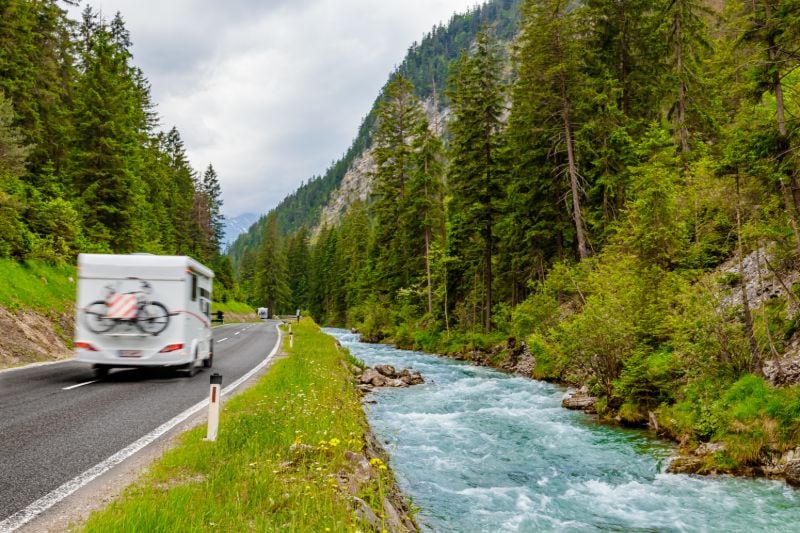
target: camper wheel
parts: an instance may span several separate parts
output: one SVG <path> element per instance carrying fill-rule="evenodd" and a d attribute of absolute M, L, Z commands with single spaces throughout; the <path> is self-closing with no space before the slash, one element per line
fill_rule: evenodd
<path fill-rule="evenodd" d="M 101 365 L 93 365 L 92 369 L 94 374 L 94 377 L 98 379 L 102 379 L 108 376 L 109 371 L 110 367 L 106 365 Z"/>
<path fill-rule="evenodd" d="M 202 363 L 204 369 L 205 368 L 211 368 L 213 364 L 214 349 L 213 348 L 213 340 L 210 340 L 209 354 L 208 358 L 204 359 Z"/>
<path fill-rule="evenodd" d="M 189 377 L 190 378 L 194 376 L 198 372 L 197 363 L 197 349 L 195 349 L 194 354 L 193 360 L 182 367 L 183 372 L 185 377 Z"/>

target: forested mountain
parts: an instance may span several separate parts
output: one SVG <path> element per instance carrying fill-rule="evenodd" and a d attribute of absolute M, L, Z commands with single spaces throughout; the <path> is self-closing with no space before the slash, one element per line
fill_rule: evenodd
<path fill-rule="evenodd" d="M 162 131 L 145 74 L 132 63 L 131 38 L 119 13 L 107 21 L 87 5 L 79 22 L 69 20 L 59 1 L 1 0 L 0 5 L 0 227 L 0 257 L 72 262 L 77 252 L 143 252 L 189 254 L 222 267 L 227 260 L 218 254 L 223 230 L 219 179 L 212 165 L 200 172 L 190 167 L 181 136 L 175 128 Z"/>
<path fill-rule="evenodd" d="M 516 34 L 520 0 L 504 0 L 486 3 L 464 14 L 454 15 L 447 25 L 437 25 L 419 42 L 411 45 L 403 62 L 389 78 L 400 74 L 414 81 L 417 96 L 422 99 L 431 98 L 435 92 L 439 107 L 445 105 L 446 97 L 445 91 L 450 66 L 462 50 L 473 42 L 479 30 L 485 26 L 491 26 L 493 34 L 502 40 L 509 41 Z M 378 105 L 382 97 L 379 95 L 369 112 L 364 118 L 354 141 L 342 158 L 334 162 L 323 175 L 313 177 L 288 196 L 274 209 L 281 232 L 287 234 L 296 231 L 302 226 L 313 227 L 319 224 L 323 207 L 329 202 L 332 193 L 338 189 L 346 172 L 360 155 L 371 146 Z M 234 243 L 229 252 L 234 264 L 239 266 L 246 250 L 254 250 L 259 246 L 266 222 L 265 216 L 260 221 Z"/>
<path fill-rule="evenodd" d="M 336 227 L 322 227 L 313 243 L 308 228 L 288 225 L 280 208 L 263 219 L 268 232 L 248 236 L 252 249 L 239 248 L 239 279 L 252 290 L 254 301 L 270 301 L 274 309 L 306 308 L 322 322 L 355 325 L 369 338 L 432 351 L 474 353 L 508 340 L 507 350 L 493 351 L 495 358 L 517 357 L 512 349 L 521 338 L 536 361 L 534 376 L 587 386 L 601 414 L 632 424 L 644 423 L 693 446 L 709 440 L 721 443 L 720 452 L 698 462 L 697 469 L 733 470 L 767 462 L 800 444 L 800 298 L 800 184 L 800 0 L 713 1 L 709 0 L 590 0 L 578 3 L 559 0 L 521 1 L 519 29 L 509 47 L 490 23 L 473 38 L 449 41 L 462 48 L 446 79 L 447 122 L 443 139 L 430 128 L 422 102 L 450 56 L 429 58 L 394 74 L 362 129 L 362 146 L 369 145 L 375 162 L 370 199 L 354 203 Z M 480 13 L 508 8 L 518 5 L 491 1 Z M 336 183 L 322 179 L 327 196 Z"/>

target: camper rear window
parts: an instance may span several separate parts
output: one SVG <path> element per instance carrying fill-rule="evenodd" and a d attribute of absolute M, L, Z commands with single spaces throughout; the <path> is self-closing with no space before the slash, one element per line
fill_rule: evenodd
<path fill-rule="evenodd" d="M 192 281 L 191 292 L 191 300 L 196 302 L 197 298 L 198 280 L 196 275 L 195 274 L 191 274 Z"/>

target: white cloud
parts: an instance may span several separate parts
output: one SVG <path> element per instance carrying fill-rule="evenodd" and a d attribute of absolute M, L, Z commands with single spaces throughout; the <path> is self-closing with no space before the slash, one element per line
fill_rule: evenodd
<path fill-rule="evenodd" d="M 310 176 L 322 174 L 332 161 L 343 155 L 391 70 L 402 61 L 409 46 L 437 24 L 475 5 L 475 0 L 183 0 L 148 2 L 131 0 L 95 0 L 88 3 L 109 19 L 119 10 L 132 36 L 134 60 L 150 81 L 165 130 L 175 124 L 181 132 L 193 166 L 199 170 L 213 162 L 222 182 L 225 215 L 233 216 L 246 211 L 265 213 Z"/>

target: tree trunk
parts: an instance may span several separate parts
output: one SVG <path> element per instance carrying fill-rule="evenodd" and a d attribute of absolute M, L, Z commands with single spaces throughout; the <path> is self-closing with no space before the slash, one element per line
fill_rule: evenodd
<path fill-rule="evenodd" d="M 432 308 L 433 304 L 432 299 L 432 281 L 430 259 L 430 228 L 426 225 L 424 230 L 425 246 L 425 259 L 427 283 L 428 310 L 428 314 L 432 314 Z"/>
<path fill-rule="evenodd" d="M 737 201 L 736 208 L 737 231 L 738 253 L 738 266 L 740 278 L 743 312 L 743 323 L 750 353 L 750 370 L 760 375 L 763 375 L 760 353 L 758 347 L 753 328 L 753 321 L 747 293 L 746 280 L 743 263 L 743 247 L 741 233 L 740 197 L 739 188 L 739 178 L 737 175 L 736 182 Z"/>
<path fill-rule="evenodd" d="M 798 253 L 798 257 L 800 257 L 800 232 L 798 231 L 797 216 L 797 211 L 790 199 L 783 179 L 781 177 L 779 181 L 785 207 L 789 219 L 790 227 L 792 228 L 795 239 L 795 245 Z"/>
<path fill-rule="evenodd" d="M 588 258 L 588 253 L 583 225 L 583 221 L 580 206 L 580 200 L 578 174 L 575 159 L 570 119 L 570 109 L 567 91 L 567 83 L 563 70 L 559 76 L 562 110 L 562 115 L 568 162 L 568 170 L 570 181 L 572 195 L 573 213 L 573 217 L 576 229 L 579 256 L 581 260 Z M 556 44 L 558 59 L 560 63 L 562 61 L 561 52 L 560 34 L 556 33 Z"/>
<path fill-rule="evenodd" d="M 677 48 L 676 47 L 677 63 L 677 72 L 679 80 L 679 88 L 678 113 L 677 120 L 680 132 L 681 150 L 683 154 L 689 153 L 688 134 L 688 130 L 686 126 L 687 88 L 684 76 L 683 67 L 683 43 L 681 35 L 682 27 L 682 19 L 680 11 L 676 20 L 676 28 L 675 28 Z"/>
<path fill-rule="evenodd" d="M 580 206 L 580 190 L 577 169 L 575 161 L 574 151 L 569 114 L 569 104 L 566 95 L 566 86 L 562 77 L 562 111 L 567 152 L 568 164 L 568 168 L 572 197 L 573 216 L 578 244 L 578 250 L 580 259 L 584 259 L 588 258 L 588 254 L 583 225 L 583 221 Z"/>
<path fill-rule="evenodd" d="M 484 308 L 483 313 L 484 329 L 487 333 L 491 331 L 491 311 L 493 295 L 492 290 L 493 276 L 492 271 L 493 238 L 491 224 L 489 221 L 484 230 L 484 237 L 486 240 L 484 254 Z"/>

